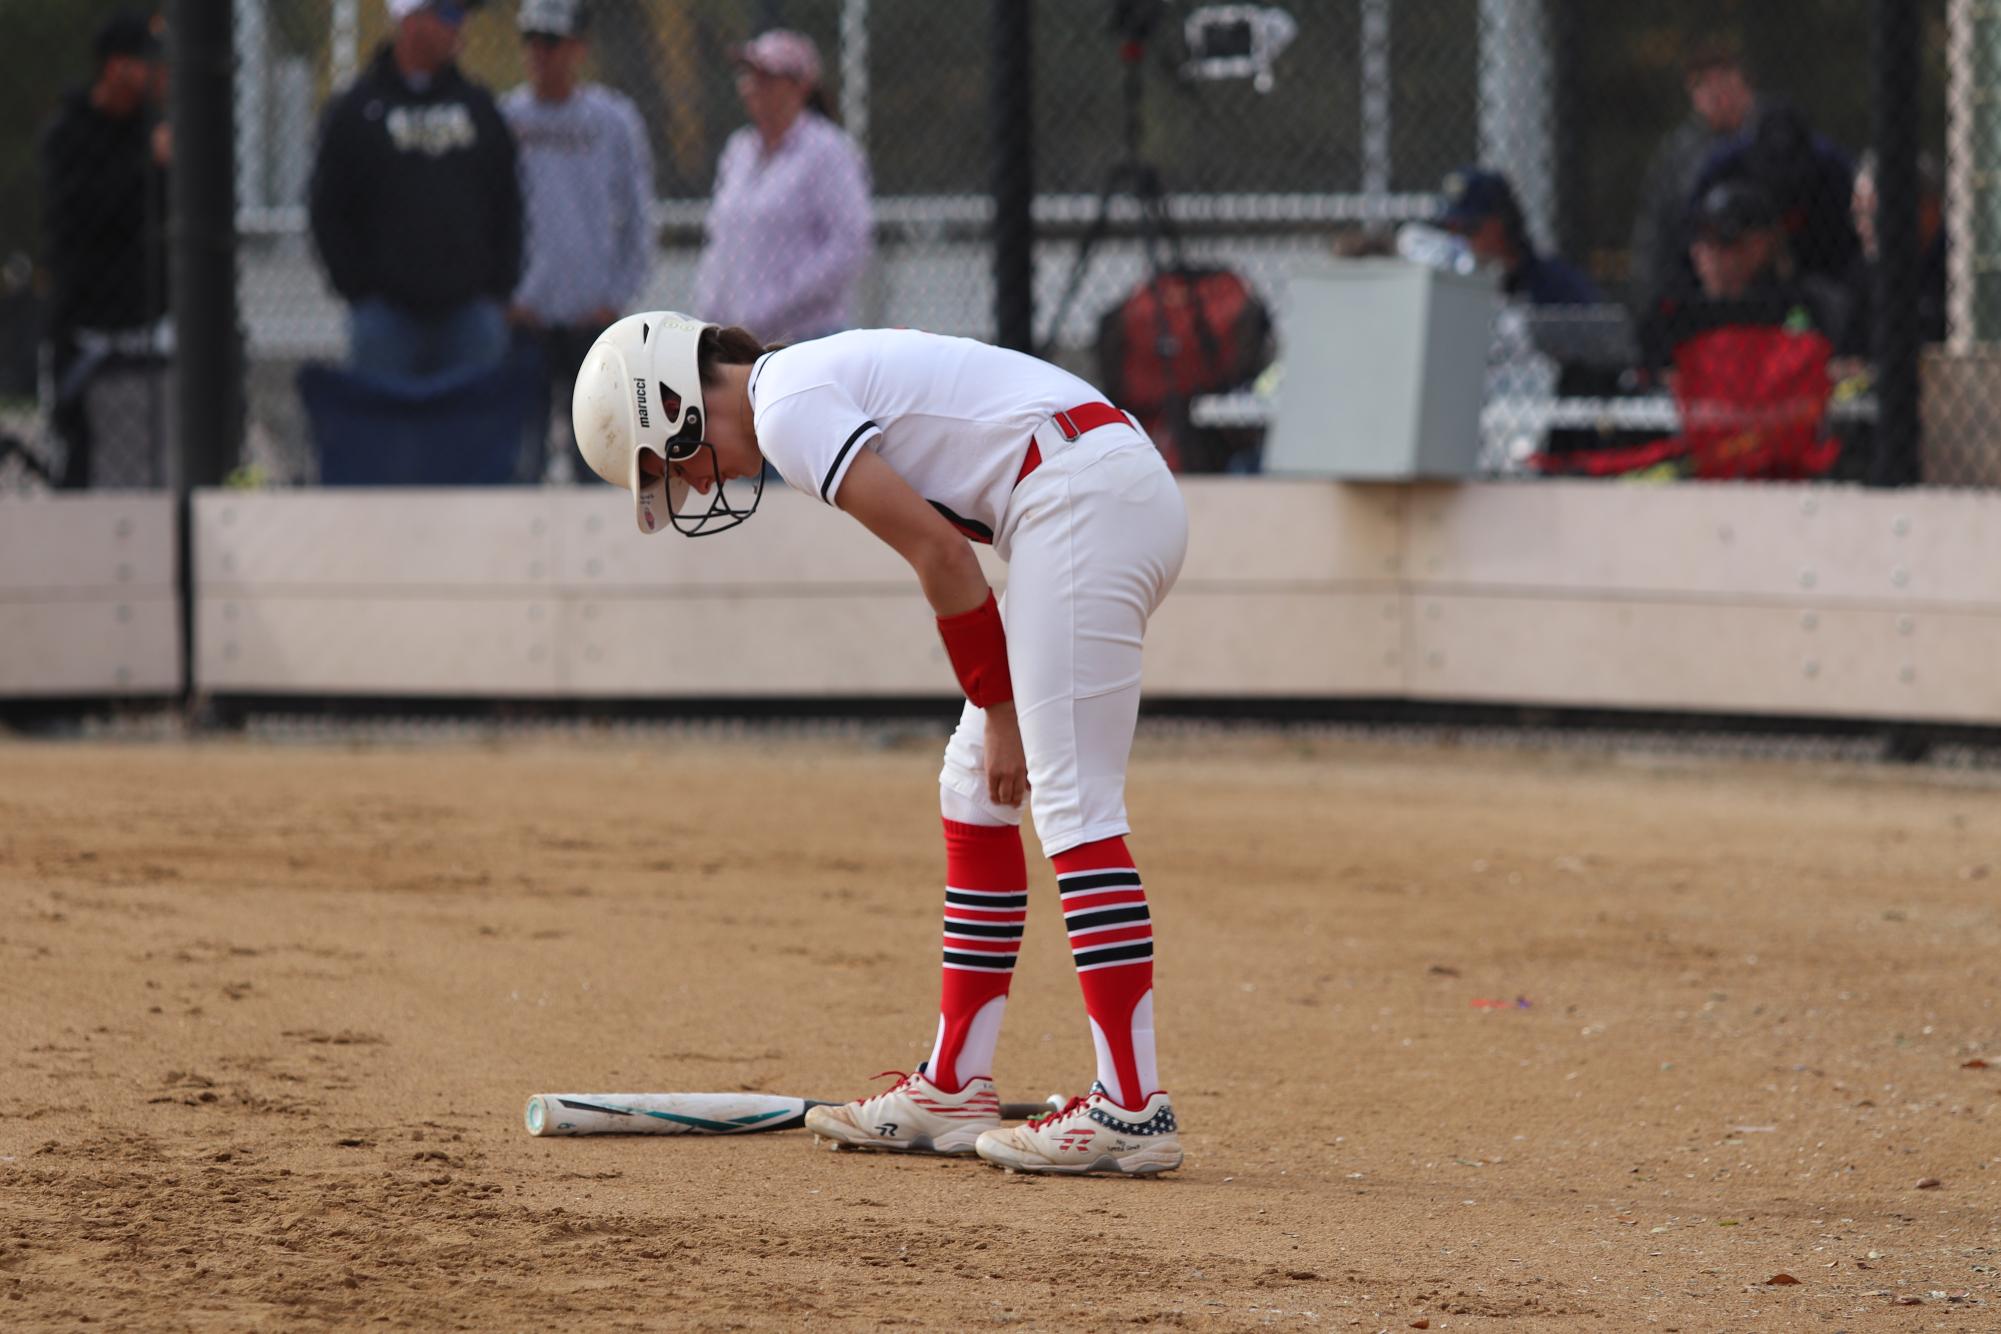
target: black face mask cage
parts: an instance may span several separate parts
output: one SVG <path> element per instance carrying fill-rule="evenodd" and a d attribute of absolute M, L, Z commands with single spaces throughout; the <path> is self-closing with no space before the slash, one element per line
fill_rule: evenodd
<path fill-rule="evenodd" d="M 688 453 L 677 457 L 672 451 L 681 440 L 679 433 L 670 444 L 670 459 L 687 464 L 704 452 L 713 487 L 708 497 L 709 505 L 705 511 L 686 513 L 670 511 L 669 518 L 674 528 L 684 536 L 695 537 L 714 535 L 732 529 L 750 518 L 760 504 L 765 475 L 761 469 L 753 483 L 753 491 L 747 507 L 731 504 L 726 485 L 720 477 L 720 466 L 713 446 L 698 440 Z M 698 469 L 701 465 L 698 461 L 692 464 Z M 690 487 L 691 494 L 701 494 Z"/>

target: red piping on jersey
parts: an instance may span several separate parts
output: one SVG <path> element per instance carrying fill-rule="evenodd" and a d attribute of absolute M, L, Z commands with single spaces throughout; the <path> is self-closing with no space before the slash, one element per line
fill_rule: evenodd
<path fill-rule="evenodd" d="M 1103 426 L 1119 423 L 1131 425 L 1131 419 L 1118 408 L 1103 402 L 1090 402 L 1053 414 L 1051 419 L 1066 441 L 1074 441 L 1084 434 Z M 1038 446 L 1031 437 L 1023 463 L 1015 482 L 1016 487 L 1041 464 L 1042 458 Z"/>

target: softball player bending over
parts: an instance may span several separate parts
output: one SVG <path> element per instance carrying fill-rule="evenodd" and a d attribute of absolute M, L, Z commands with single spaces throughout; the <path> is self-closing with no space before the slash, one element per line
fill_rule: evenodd
<path fill-rule="evenodd" d="M 1136 721 L 1144 627 L 1180 572 L 1188 531 L 1176 483 L 1147 437 L 1085 382 L 1036 358 L 963 339 L 899 330 L 853 331 L 772 350 L 749 333 L 666 312 L 621 319 L 597 338 L 576 384 L 573 418 L 582 455 L 601 478 L 633 491 L 640 529 L 703 536 L 740 524 L 757 509 L 766 462 L 792 487 L 850 514 L 912 565 L 969 702 L 946 749 L 940 781 L 946 865 L 940 1017 L 931 1058 L 884 1093 L 809 1112 L 807 1126 L 840 1145 L 965 1155 L 1023 1171 L 1153 1173 L 1182 1163 L 1176 1121 L 1155 1065 L 1150 917 L 1141 877 L 1126 845 L 1125 772 Z M 1097 1077 L 1089 1095 L 1020 1128 L 1002 1128 L 991 1066 L 1027 911 L 1026 868 L 1019 826 L 1024 798 L 1055 873 L 1096 1050 Z M 968 542 L 991 543 L 1010 569 L 1005 600 L 998 603 Z"/>

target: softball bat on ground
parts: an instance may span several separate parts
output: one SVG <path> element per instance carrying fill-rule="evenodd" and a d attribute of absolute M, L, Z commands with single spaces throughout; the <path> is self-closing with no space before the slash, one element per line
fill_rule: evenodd
<path fill-rule="evenodd" d="M 724 1135 L 771 1132 L 802 1127 L 807 1109 L 822 1105 L 838 1105 L 838 1101 L 755 1093 L 656 1092 L 652 1093 L 539 1093 L 528 1098 L 523 1119 L 529 1134 L 537 1136 L 570 1136 L 599 1134 Z M 1002 1103 L 1001 1114 L 1006 1120 L 1025 1120 L 1045 1113 L 1045 1103 Z"/>

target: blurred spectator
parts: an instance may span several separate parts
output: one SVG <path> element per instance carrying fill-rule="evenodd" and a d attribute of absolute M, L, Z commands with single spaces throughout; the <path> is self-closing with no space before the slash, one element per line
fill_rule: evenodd
<path fill-rule="evenodd" d="M 1798 478 L 1824 475 L 1833 467 L 1840 447 L 1824 430 L 1832 349 L 1829 331 L 1839 327 L 1839 305 L 1826 281 L 1795 271 L 1778 204 L 1759 183 L 1728 178 L 1709 186 L 1697 201 L 1687 224 L 1696 283 L 1660 300 L 1648 323 L 1648 340 L 1655 364 L 1667 364 L 1682 428 L 1676 436 L 1646 444 L 1536 460 L 1545 471 L 1623 474 L 1643 472 L 1699 478 Z"/>
<path fill-rule="evenodd" d="M 167 77 L 157 21 L 137 12 L 118 12 L 99 25 L 93 43 L 96 72 L 91 84 L 68 93 L 42 134 L 40 152 L 48 265 L 52 282 L 48 334 L 55 399 L 52 424 L 67 448 L 59 480 L 64 487 L 167 484 L 166 364 L 162 322 L 168 310 L 166 237 L 167 175 L 172 153 L 170 130 L 159 114 Z M 114 462 L 93 452 L 113 448 L 143 449 L 144 459 Z"/>
<path fill-rule="evenodd" d="M 1793 259 L 1777 201 L 1760 185 L 1749 180 L 1728 179 L 1709 186 L 1691 208 L 1686 225 L 1694 281 L 1661 299 L 1648 322 L 1654 364 L 1665 364 L 1677 343 L 1695 333 L 1727 323 L 1777 324 L 1795 331 L 1815 330 L 1831 337 L 1842 325 L 1846 305 L 1839 286 L 1820 276 L 1803 272 Z"/>
<path fill-rule="evenodd" d="M 1928 154 L 1919 157 L 1918 227 L 1921 251 L 1919 287 L 1901 311 L 1901 318 L 1916 320 L 1920 340 L 1931 344 L 1945 340 L 1947 312 L 1946 244 L 1943 226 L 1943 181 L 1937 161 Z M 1868 155 L 1857 169 L 1852 200 L 1853 220 L 1861 249 L 1845 284 L 1848 309 L 1837 348 L 1844 356 L 1872 357 L 1876 327 L 1875 296 L 1878 250 L 1875 227 L 1877 202 L 1874 155 Z"/>
<path fill-rule="evenodd" d="M 1447 175 L 1442 187 L 1445 204 L 1436 225 L 1463 238 L 1476 261 L 1499 270 L 1507 296 L 1536 305 L 1594 304 L 1603 300 L 1597 288 L 1579 269 L 1557 256 L 1540 254 L 1529 235 L 1523 213 L 1507 178 L 1498 172 L 1470 166 Z"/>
<path fill-rule="evenodd" d="M 1684 224 L 1700 170 L 1715 151 L 1745 129 L 1755 109 L 1755 95 L 1748 75 L 1733 46 L 1717 41 L 1705 41 L 1692 46 L 1684 62 L 1684 86 L 1691 114 L 1662 140 L 1648 165 L 1632 236 L 1630 258 L 1633 310 L 1646 312 L 1680 280 L 1686 260 Z"/>
<path fill-rule="evenodd" d="M 330 104 L 323 119 L 310 193 L 311 228 L 331 284 L 351 305 L 351 357 L 356 370 L 416 377 L 497 364 L 508 349 L 505 307 L 520 274 L 522 218 L 514 139 L 488 91 L 463 76 L 455 63 L 464 19 L 478 0 L 384 0 L 396 30 L 354 84 Z"/>
<path fill-rule="evenodd" d="M 855 290 L 868 261 L 872 243 L 869 172 L 859 147 L 834 122 L 822 88 L 820 55 L 810 39 L 789 30 L 770 30 L 734 50 L 737 90 L 752 123 L 732 133 L 720 155 L 692 308 L 701 318 L 747 327 L 769 342 L 804 340 L 841 330 L 853 324 Z"/>
<path fill-rule="evenodd" d="M 1810 128 L 1801 112 L 1784 101 L 1770 100 L 1761 103 L 1750 128 L 1714 151 L 1699 173 L 1694 199 L 1719 182 L 1733 179 L 1753 181 L 1767 192 L 1776 205 L 1792 261 L 1802 275 L 1814 275 L 1839 283 L 1846 278 L 1861 249 L 1850 211 L 1855 165 L 1844 150 Z"/>
<path fill-rule="evenodd" d="M 518 141 L 526 212 L 526 263 L 507 315 L 517 340 L 539 344 L 547 377 L 529 420 L 528 480 L 540 480 L 549 464 L 569 465 L 575 453 L 569 408 L 575 375 L 597 334 L 617 319 L 638 292 L 649 271 L 653 165 L 638 109 L 624 95 L 579 78 L 587 53 L 585 0 L 523 0 L 518 19 L 529 80 L 502 97 L 501 108 Z M 560 426 L 552 439 L 549 424 L 552 404 L 561 404 Z"/>

